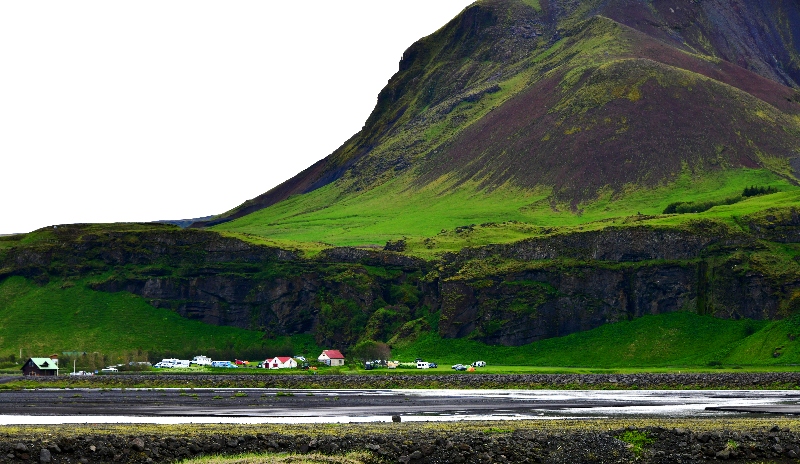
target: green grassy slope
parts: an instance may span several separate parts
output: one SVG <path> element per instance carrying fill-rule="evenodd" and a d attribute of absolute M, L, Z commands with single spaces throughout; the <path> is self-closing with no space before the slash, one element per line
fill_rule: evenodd
<path fill-rule="evenodd" d="M 583 21 L 581 12 L 563 20 L 568 33 L 554 43 L 529 39 L 515 45 L 530 50 L 505 64 L 482 40 L 472 50 L 467 42 L 477 40 L 463 30 L 467 20 L 483 23 L 485 37 L 502 40 L 498 24 L 539 18 L 519 2 L 508 3 L 516 16 L 495 17 L 499 3 L 488 2 L 414 45 L 382 96 L 361 137 L 370 138 L 367 149 L 356 149 L 357 138 L 347 142 L 331 159 L 355 156 L 352 166 L 337 180 L 308 193 L 293 195 L 264 209 L 214 227 L 218 231 L 282 241 L 314 243 L 295 247 L 315 251 L 325 246 L 378 245 L 405 237 L 411 253 L 428 258 L 467 246 L 509 242 L 542 233 L 540 228 L 593 229 L 624 223 L 631 215 L 659 215 L 669 203 L 720 201 L 738 195 L 748 186 L 776 187 L 781 193 L 713 209 L 695 216 L 728 219 L 774 205 L 799 203 L 792 169 L 784 157 L 799 147 L 800 105 L 794 103 L 793 91 L 715 58 L 680 51 L 602 16 Z M 659 224 L 680 224 L 690 216 L 653 218 Z M 750 88 L 771 89 L 763 95 Z M 491 227 L 467 227 L 490 223 Z"/>
<path fill-rule="evenodd" d="M 691 172 L 687 170 L 672 182 L 654 189 L 634 189 L 622 195 L 603 194 L 596 201 L 583 203 L 578 211 L 571 211 L 567 205 L 552 205 L 548 199 L 548 192 L 530 192 L 509 187 L 483 192 L 472 186 L 463 186 L 453 190 L 444 185 L 417 190 L 407 189 L 400 178 L 363 193 L 345 196 L 332 185 L 307 194 L 294 196 L 285 201 L 239 219 L 216 226 L 214 230 L 249 234 L 281 240 L 324 243 L 339 246 L 378 244 L 406 237 L 412 253 L 427 256 L 446 251 L 454 251 L 463 247 L 508 242 L 541 234 L 544 228 L 585 229 L 592 229 L 624 223 L 624 218 L 637 215 L 659 216 L 669 204 L 678 201 L 714 201 L 740 195 L 745 188 L 753 185 L 776 187 L 781 193 L 745 199 L 733 205 L 715 207 L 704 213 L 655 217 L 648 220 L 655 224 L 680 223 L 687 220 L 708 217 L 728 219 L 770 207 L 800 204 L 800 189 L 765 169 L 741 169 L 716 172 Z M 459 227 L 495 223 L 488 227 L 473 227 L 469 233 L 453 230 Z"/>
<path fill-rule="evenodd" d="M 41 287 L 21 277 L 11 277 L 0 283 L 0 358 L 6 359 L 10 355 L 18 356 L 21 348 L 24 356 L 41 356 L 64 351 L 82 351 L 116 355 L 120 360 L 128 353 L 164 352 L 201 354 L 208 351 L 270 354 L 271 350 L 292 342 L 284 339 L 266 341 L 262 339 L 264 333 L 229 327 L 208 325 L 197 321 L 188 320 L 171 311 L 152 307 L 143 298 L 127 293 L 107 293 L 94 291 L 86 287 L 86 281 L 66 283 L 55 281 Z"/>
<path fill-rule="evenodd" d="M 415 341 L 395 347 L 393 356 L 403 359 L 419 357 L 444 364 L 467 363 L 481 359 L 491 364 L 533 366 L 605 368 L 640 367 L 697 367 L 723 365 L 738 365 L 747 366 L 768 365 L 773 366 L 797 364 L 800 360 L 800 342 L 788 338 L 788 333 L 799 333 L 797 322 L 792 320 L 772 322 L 744 320 L 725 320 L 683 312 L 662 315 L 646 316 L 635 320 L 606 325 L 596 329 L 563 337 L 545 340 L 519 347 L 505 347 L 489 346 L 466 339 L 442 339 L 436 334 L 423 334 Z M 772 355 L 779 346 L 781 354 L 776 357 Z"/>
<path fill-rule="evenodd" d="M 800 363 L 800 318 L 781 321 L 722 320 L 690 313 L 678 312 L 611 324 L 589 331 L 517 347 L 491 346 L 467 339 L 443 339 L 434 333 L 421 334 L 415 341 L 395 343 L 392 357 L 405 360 L 421 357 L 444 364 L 465 363 L 480 359 L 495 365 L 603 368 L 705 367 L 718 365 L 767 366 L 782 366 Z M 229 327 L 218 327 L 184 319 L 170 311 L 151 307 L 140 297 L 125 293 L 105 293 L 89 290 L 83 281 L 66 285 L 59 281 L 41 287 L 21 277 L 11 277 L 0 284 L 0 358 L 16 357 L 22 347 L 24 357 L 71 351 L 98 352 L 116 360 L 124 360 L 126 355 L 152 352 L 199 353 L 210 351 L 270 355 L 277 350 L 309 355 L 319 349 L 309 336 L 282 337 L 274 340 L 264 340 L 261 333 Z"/>

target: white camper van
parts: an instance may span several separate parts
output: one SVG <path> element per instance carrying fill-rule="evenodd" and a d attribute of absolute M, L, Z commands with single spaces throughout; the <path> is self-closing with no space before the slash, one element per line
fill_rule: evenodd
<path fill-rule="evenodd" d="M 162 362 L 157 363 L 154 367 L 159 368 L 171 368 L 175 367 L 175 363 L 179 361 L 178 359 L 174 358 L 166 358 L 161 361 Z"/>
<path fill-rule="evenodd" d="M 211 358 L 201 355 L 197 356 L 195 356 L 190 362 L 190 364 L 195 364 L 199 366 L 211 366 L 212 362 Z"/>

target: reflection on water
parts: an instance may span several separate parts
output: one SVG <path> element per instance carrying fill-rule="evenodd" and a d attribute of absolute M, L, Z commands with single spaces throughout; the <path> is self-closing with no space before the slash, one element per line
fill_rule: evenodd
<path fill-rule="evenodd" d="M 329 390 L 245 389 L 191 389 L 201 395 L 234 398 L 236 392 L 246 391 L 254 397 L 276 397 L 277 392 L 283 392 L 281 401 L 288 401 L 286 396 L 293 396 L 292 403 L 266 405 L 258 403 L 249 409 L 232 403 L 228 406 L 201 402 L 194 406 L 183 404 L 161 406 L 154 410 L 137 409 L 119 410 L 109 409 L 109 414 L 102 414 L 103 410 L 85 410 L 86 415 L 40 415 L 14 414 L 0 415 L 0 425 L 47 424 L 121 424 L 130 423 L 153 424 L 277 424 L 391 422 L 392 415 L 400 414 L 403 421 L 549 420 L 644 416 L 667 417 L 707 417 L 744 414 L 706 410 L 707 407 L 750 407 L 800 404 L 800 391 L 742 391 L 650 390 L 646 391 L 482 390 Z M 184 395 L 183 390 L 126 389 L 116 391 L 114 397 L 129 401 L 131 396 L 161 399 L 167 393 Z M 33 392 L 7 392 L 2 395 L 26 395 L 46 403 L 48 395 L 61 399 L 65 393 L 56 390 Z M 93 405 L 91 397 L 109 395 L 93 389 L 70 390 L 70 395 L 81 397 Z M 326 399 L 321 408 L 320 399 L 312 400 L 313 396 Z M 13 400 L 14 396 L 6 396 L 6 400 Z M 344 401 L 326 401 L 331 398 Z"/>
<path fill-rule="evenodd" d="M 187 424 L 273 424 L 346 423 L 392 422 L 391 416 L 366 416 L 358 417 L 336 416 L 312 417 L 221 417 L 217 416 L 197 417 L 150 417 L 128 416 L 42 416 L 0 415 L 0 425 L 26 425 L 93 424 L 160 424 L 164 425 Z M 563 416 L 523 415 L 514 414 L 508 415 L 497 414 L 485 415 L 474 415 L 470 414 L 456 415 L 441 414 L 436 416 L 424 415 L 403 415 L 402 422 L 417 422 L 492 421 L 534 420 L 578 419 L 582 417 Z"/>

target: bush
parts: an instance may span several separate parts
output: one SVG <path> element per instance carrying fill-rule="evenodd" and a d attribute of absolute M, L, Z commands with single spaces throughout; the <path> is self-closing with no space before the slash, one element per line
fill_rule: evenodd
<path fill-rule="evenodd" d="M 720 200 L 700 202 L 675 202 L 670 204 L 664 209 L 663 214 L 675 214 L 698 213 L 706 211 L 715 206 L 724 205 L 729 205 L 734 204 L 742 200 L 743 196 L 736 196 Z"/>
<path fill-rule="evenodd" d="M 387 344 L 369 340 L 358 343 L 351 351 L 350 354 L 355 358 L 363 361 L 368 360 L 387 360 L 391 359 L 391 350 Z"/>
<path fill-rule="evenodd" d="M 778 192 L 777 188 L 771 187 L 772 186 L 766 187 L 757 187 L 753 186 L 751 187 L 746 187 L 742 193 L 742 197 L 750 197 L 754 196 L 770 194 Z"/>

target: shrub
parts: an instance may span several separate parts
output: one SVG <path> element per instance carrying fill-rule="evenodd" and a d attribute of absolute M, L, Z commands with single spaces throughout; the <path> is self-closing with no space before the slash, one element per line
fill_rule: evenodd
<path fill-rule="evenodd" d="M 751 187 L 746 187 L 742 193 L 742 197 L 750 197 L 754 196 L 770 194 L 778 192 L 777 188 L 771 187 L 772 186 L 766 187 L 759 187 L 753 186 Z"/>
<path fill-rule="evenodd" d="M 720 200 L 700 202 L 675 202 L 670 204 L 664 209 L 663 214 L 675 214 L 698 213 L 706 211 L 715 206 L 724 205 L 729 205 L 734 204 L 742 200 L 743 196 L 734 196 L 736 197 L 731 197 Z"/>
<path fill-rule="evenodd" d="M 385 360 L 391 359 L 391 350 L 387 344 L 369 340 L 358 343 L 355 347 L 353 347 L 350 354 L 357 359 L 364 360 L 374 360 L 378 359 Z"/>

